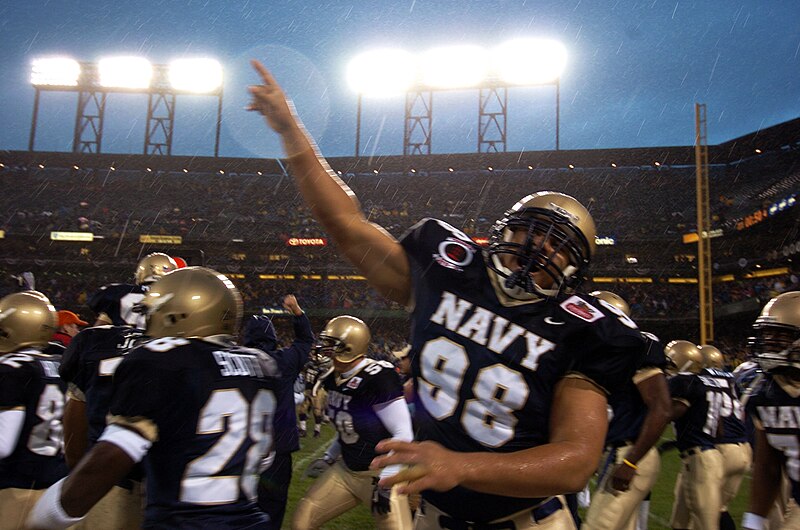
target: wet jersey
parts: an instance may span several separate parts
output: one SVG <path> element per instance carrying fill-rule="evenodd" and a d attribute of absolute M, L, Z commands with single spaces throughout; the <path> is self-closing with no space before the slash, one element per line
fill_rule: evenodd
<path fill-rule="evenodd" d="M 720 417 L 720 412 L 730 384 L 727 380 L 716 378 L 704 369 L 700 374 L 680 373 L 670 378 L 668 382 L 671 398 L 686 405 L 688 409 L 683 416 L 674 421 L 676 436 L 676 446 L 681 451 L 697 446 L 709 449 L 715 445 Z"/>
<path fill-rule="evenodd" d="M 108 424 L 127 428 L 154 443 L 145 457 L 147 503 L 144 527 L 248 528 L 265 523 L 266 517 L 255 505 L 258 464 L 271 448 L 273 439 L 272 424 L 276 403 L 274 390 L 277 383 L 275 361 L 263 351 L 236 346 L 229 342 L 166 337 L 152 340 L 136 348 L 123 358 L 114 375 L 114 387 Z"/>
<path fill-rule="evenodd" d="M 591 297 L 566 295 L 508 307 L 501 304 L 493 287 L 481 248 L 462 232 L 436 219 L 423 219 L 400 240 L 409 259 L 413 286 L 412 341 L 412 368 L 415 381 L 417 438 L 434 440 L 455 451 L 511 452 L 548 443 L 551 404 L 556 383 L 569 375 L 588 379 L 607 392 L 616 390 L 631 378 L 642 361 L 644 339 L 635 324 L 618 310 Z M 491 521 L 536 505 L 542 499 L 524 499 L 485 494 L 459 487 L 444 493 L 426 491 L 423 497 L 443 511 L 460 520 L 480 522 Z"/>
<path fill-rule="evenodd" d="M 72 397 L 85 402 L 89 430 L 88 431 L 89 445 L 94 445 L 105 427 L 112 394 L 112 378 L 124 355 L 128 353 L 133 346 L 143 338 L 143 331 L 127 326 L 99 326 L 83 330 L 74 337 L 63 356 L 60 371 L 61 378 L 69 384 Z"/>
<path fill-rule="evenodd" d="M 771 374 L 766 373 L 761 382 L 750 397 L 746 406 L 747 411 L 764 430 L 769 444 L 784 456 L 784 471 L 791 481 L 792 498 L 800 504 L 800 396 L 794 398 L 781 387 Z"/>
<path fill-rule="evenodd" d="M 143 300 L 146 287 L 132 284 L 110 284 L 102 287 L 89 298 L 87 304 L 96 315 L 103 313 L 109 316 L 114 326 L 128 325 L 142 329 L 145 327 L 145 315 L 134 312 L 134 306 Z"/>
<path fill-rule="evenodd" d="M 376 413 L 375 407 L 404 397 L 399 377 L 390 362 L 368 359 L 365 366 L 347 378 L 333 373 L 324 380 L 324 386 L 328 393 L 327 400 L 327 414 L 337 430 L 344 462 L 351 471 L 367 471 L 371 462 L 377 455 L 374 449 L 378 442 L 391 436 Z"/>
<path fill-rule="evenodd" d="M 718 431 L 717 444 L 743 443 L 748 441 L 744 420 L 745 412 L 740 399 L 740 392 L 734 376 L 731 372 L 723 370 L 710 368 L 705 370 L 706 373 L 718 379 L 727 381 L 727 385 L 725 390 L 723 399 L 720 409 L 720 415 L 721 427 Z"/>
<path fill-rule="evenodd" d="M 640 371 L 620 389 L 609 396 L 608 400 L 613 414 L 610 421 L 606 440 L 606 444 L 615 445 L 627 442 L 634 442 L 638 437 L 649 409 L 644 402 L 638 389 L 637 383 L 656 373 L 660 373 L 669 364 L 663 352 L 664 348 L 660 341 L 654 335 L 643 333 L 646 343 L 645 347 L 646 355 Z"/>
<path fill-rule="evenodd" d="M 63 429 L 62 425 L 66 386 L 58 377 L 59 357 L 44 354 L 35 349 L 24 349 L 0 356 L 0 411 L 17 410 L 25 411 L 25 419 L 14 450 L 8 457 L 0 460 L 0 488 L 44 489 L 66 476 L 67 470 L 63 454 Z"/>

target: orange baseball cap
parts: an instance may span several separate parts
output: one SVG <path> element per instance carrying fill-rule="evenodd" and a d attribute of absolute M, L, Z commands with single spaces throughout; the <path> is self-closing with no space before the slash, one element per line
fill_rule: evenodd
<path fill-rule="evenodd" d="M 66 310 L 60 310 L 57 312 L 58 318 L 58 325 L 59 327 L 70 324 L 75 324 L 79 326 L 85 326 L 89 323 L 80 319 L 78 315 L 73 312 Z"/>

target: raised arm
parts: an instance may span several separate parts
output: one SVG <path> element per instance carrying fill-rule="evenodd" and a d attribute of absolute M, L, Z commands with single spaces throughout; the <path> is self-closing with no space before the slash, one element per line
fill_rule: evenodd
<path fill-rule="evenodd" d="M 381 294 L 392 300 L 405 305 L 409 303 L 411 294 L 410 271 L 406 254 L 397 240 L 381 227 L 367 221 L 353 192 L 331 169 L 316 147 L 293 108 L 272 75 L 259 61 L 253 60 L 252 65 L 261 77 L 262 84 L 249 87 L 253 100 L 248 108 L 263 115 L 267 123 L 281 138 L 289 169 L 305 201 L 311 209 L 314 216 L 321 224 L 347 258 Z"/>

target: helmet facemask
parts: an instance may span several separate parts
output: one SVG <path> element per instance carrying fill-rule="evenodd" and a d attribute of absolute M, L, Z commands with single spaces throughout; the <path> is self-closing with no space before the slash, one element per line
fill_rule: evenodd
<path fill-rule="evenodd" d="M 758 322 L 754 323 L 755 336 L 748 339 L 748 347 L 752 355 L 763 370 L 773 372 L 789 372 L 793 378 L 800 379 L 800 330 L 793 326 L 785 324 Z"/>
<path fill-rule="evenodd" d="M 755 336 L 748 339 L 748 346 L 753 356 L 763 370 L 778 373 L 782 373 L 794 379 L 800 379 L 800 292 L 792 291 L 782 294 L 770 300 L 765 306 L 753 325 Z"/>
<path fill-rule="evenodd" d="M 544 208 L 524 208 L 517 211 L 510 211 L 494 225 L 490 239 L 488 267 L 499 275 L 502 288 L 513 297 L 525 293 L 542 296 L 553 296 L 563 289 L 571 291 L 578 287 L 585 279 L 584 272 L 589 263 L 590 246 L 585 236 L 572 225 L 567 213 Z M 545 273 L 552 281 L 551 285 L 546 287 L 537 285 L 530 273 L 539 271 Z M 519 265 L 514 271 L 504 264 L 504 256 L 509 256 Z M 514 242 L 515 232 L 526 231 L 525 239 L 521 242 Z M 557 262 L 559 252 L 567 258 L 567 264 L 562 267 Z"/>

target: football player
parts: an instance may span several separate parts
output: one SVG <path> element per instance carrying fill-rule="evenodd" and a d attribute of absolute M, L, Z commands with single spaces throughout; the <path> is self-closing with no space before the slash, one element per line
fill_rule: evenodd
<path fill-rule="evenodd" d="M 283 300 L 283 307 L 292 317 L 295 340 L 290 346 L 276 350 L 277 337 L 273 323 L 267 316 L 255 315 L 246 321 L 243 331 L 243 342 L 245 346 L 258 348 L 269 353 L 276 360 L 280 372 L 279 387 L 276 393 L 277 404 L 273 425 L 275 434 L 274 451 L 268 468 L 261 473 L 258 490 L 258 505 L 269 517 L 269 522 L 264 528 L 271 530 L 280 530 L 285 513 L 289 487 L 292 476 L 292 453 L 300 449 L 295 413 L 294 384 L 301 369 L 308 360 L 310 350 L 314 343 L 314 338 L 309 320 L 299 305 L 294 295 L 286 295 Z"/>
<path fill-rule="evenodd" d="M 33 528 L 64 528 L 77 522 L 146 455 L 145 466 L 147 503 L 144 526 L 166 528 L 257 528 L 268 521 L 256 504 L 257 467 L 272 445 L 272 422 L 276 404 L 275 393 L 277 367 L 274 360 L 261 350 L 237 346 L 232 340 L 242 317 L 242 302 L 238 291 L 224 275 L 203 267 L 188 267 L 172 272 L 150 287 L 142 302 L 148 336 L 152 339 L 125 355 L 116 370 L 108 424 L 97 443 L 65 480 L 58 481 L 40 498 L 27 523 Z"/>
<path fill-rule="evenodd" d="M 328 392 L 327 407 L 328 415 L 337 429 L 338 437 L 326 451 L 323 461 L 331 466 L 312 486 L 298 504 L 292 520 L 292 528 L 296 530 L 313 530 L 361 503 L 370 504 L 377 528 L 383 530 L 403 530 L 411 527 L 411 513 L 407 497 L 397 493 L 397 488 L 378 486 L 379 472 L 368 469 L 376 454 L 374 445 L 386 438 L 409 441 L 413 439 L 410 414 L 403 396 L 402 386 L 393 365 L 385 361 L 377 361 L 366 357 L 371 335 L 364 321 L 351 316 L 339 316 L 329 321 L 319 336 L 316 348 L 318 354 L 332 360 L 334 371 L 322 383 Z M 381 476 L 390 476 L 398 470 L 388 468 L 381 472 Z"/>
<path fill-rule="evenodd" d="M 129 325 L 140 329 L 144 327 L 144 315 L 135 311 L 136 306 L 144 297 L 149 285 L 165 274 L 178 268 L 177 263 L 169 256 L 163 253 L 151 253 L 138 262 L 134 277 L 135 284 L 110 284 L 102 287 L 89 298 L 87 305 L 97 314 L 94 326 L 105 325 Z"/>
<path fill-rule="evenodd" d="M 307 429 L 308 412 L 311 411 L 314 418 L 314 438 L 321 436 L 321 428 L 324 418 L 324 411 L 326 404 L 326 391 L 323 386 L 319 384 L 323 375 L 329 372 L 331 365 L 330 359 L 324 358 L 318 358 L 315 354 L 311 356 L 303 368 L 303 379 L 305 383 L 304 395 L 305 397 L 303 404 L 298 407 L 299 427 L 300 436 L 305 437 Z"/>
<path fill-rule="evenodd" d="M 724 385 L 723 403 L 720 409 L 720 425 L 716 446 L 722 455 L 723 467 L 722 509 L 720 517 L 720 530 L 735 530 L 736 526 L 728 510 L 728 505 L 736 496 L 744 476 L 750 469 L 752 458 L 752 449 L 748 441 L 744 420 L 745 413 L 740 398 L 739 388 L 733 374 L 726 369 L 722 352 L 714 346 L 706 344 L 699 347 L 704 360 L 705 372 L 720 380 Z"/>
<path fill-rule="evenodd" d="M 111 403 L 113 375 L 123 358 L 136 344 L 144 341 L 143 330 L 124 324 L 120 325 L 103 325 L 84 329 L 74 337 L 64 354 L 60 370 L 61 377 L 68 384 L 67 399 L 64 417 L 65 455 L 69 468 L 73 470 L 86 452 L 97 443 L 107 424 L 107 417 Z M 122 530 L 140 528 L 143 516 L 142 466 L 137 465 L 130 474 L 112 488 L 106 496 L 94 506 L 80 526 L 87 528 L 112 527 Z"/>
<path fill-rule="evenodd" d="M 574 198 L 555 192 L 534 193 L 517 202 L 493 227 L 489 247 L 484 250 L 463 232 L 437 219 L 423 219 L 398 241 L 385 230 L 367 220 L 354 195 L 322 158 L 271 74 L 258 61 L 252 61 L 263 83 L 252 87 L 250 109 L 262 113 L 270 127 L 280 134 L 291 174 L 310 209 L 346 257 L 382 295 L 412 310 L 411 355 L 416 397 L 415 418 L 421 443 L 384 441 L 375 448 L 390 455 L 377 458 L 372 465 L 414 464 L 413 468 L 380 480 L 381 487 L 410 481 L 400 489 L 407 494 L 425 490 L 415 523 L 418 528 L 437 528 L 492 523 L 530 528 L 545 524 L 575 526 L 560 494 L 582 490 L 601 457 L 607 424 L 606 395 L 632 377 L 642 359 L 643 337 L 633 322 L 622 313 L 572 293 L 584 277 L 595 246 L 595 224 L 589 212 Z"/>
<path fill-rule="evenodd" d="M 654 336 L 647 334 L 647 358 L 631 380 L 620 390 L 613 393 L 609 398 L 612 415 L 606 440 L 606 452 L 599 477 L 599 485 L 593 496 L 582 528 L 586 530 L 603 529 L 633 529 L 639 512 L 639 507 L 653 488 L 660 471 L 660 457 L 655 446 L 669 421 L 671 412 L 670 396 L 664 371 L 667 363 L 662 344 Z M 593 291 L 591 295 L 630 316 L 630 306 L 619 295 L 606 291 Z"/>
<path fill-rule="evenodd" d="M 665 352 L 671 363 L 671 370 L 676 373 L 671 376 L 668 383 L 672 400 L 672 418 L 676 434 L 676 445 L 680 453 L 682 467 L 676 480 L 674 500 L 670 526 L 674 529 L 686 529 L 707 530 L 718 529 L 722 504 L 723 463 L 721 454 L 715 445 L 720 419 L 720 412 L 728 389 L 726 380 L 720 380 L 704 370 L 704 360 L 699 348 L 693 343 L 683 340 L 674 340 L 666 345 Z"/>
<path fill-rule="evenodd" d="M 763 309 L 753 326 L 755 336 L 750 342 L 751 351 L 764 373 L 761 383 L 754 389 L 746 405 L 748 413 L 752 416 L 756 427 L 752 477 L 748 512 L 743 515 L 742 527 L 752 530 L 763 530 L 770 510 L 779 494 L 782 472 L 786 474 L 791 484 L 791 494 L 794 501 L 800 504 L 800 424 L 797 420 L 800 416 L 800 338 L 800 292 L 786 292 L 770 300 Z M 800 510 L 790 510 L 782 528 L 800 528 Z"/>
<path fill-rule="evenodd" d="M 0 302 L 0 515 L 0 529 L 16 529 L 22 527 L 30 510 L 46 488 L 65 476 L 67 471 L 62 450 L 62 418 L 66 386 L 57 376 L 60 357 L 42 353 L 56 328 L 56 311 L 44 295 L 36 291 L 26 291 L 5 296 Z"/>

